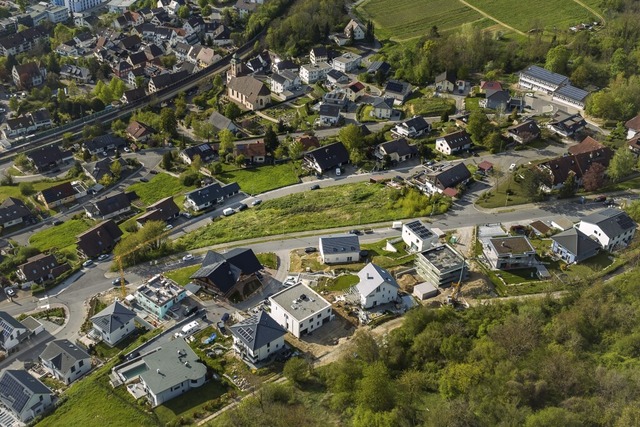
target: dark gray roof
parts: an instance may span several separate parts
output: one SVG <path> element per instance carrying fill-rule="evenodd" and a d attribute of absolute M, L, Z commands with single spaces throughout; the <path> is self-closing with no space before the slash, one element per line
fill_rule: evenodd
<path fill-rule="evenodd" d="M 0 204 L 0 223 L 6 223 L 14 220 L 19 218 L 23 218 L 27 216 L 31 215 L 31 213 L 22 200 L 13 197 L 9 197 Z"/>
<path fill-rule="evenodd" d="M 428 122 L 421 116 L 416 116 L 404 122 L 406 127 L 410 128 L 414 128 L 416 132 L 420 132 L 421 130 L 428 129 L 430 126 Z"/>
<path fill-rule="evenodd" d="M 32 395 L 39 394 L 51 394 L 52 392 L 47 386 L 24 370 L 6 370 L 0 378 L 0 400 L 7 405 L 17 414 L 21 414 Z"/>
<path fill-rule="evenodd" d="M 373 108 L 391 109 L 392 111 L 394 102 L 393 98 L 385 98 L 377 97 L 372 104 Z"/>
<path fill-rule="evenodd" d="M 239 185 L 235 182 L 222 186 L 218 183 L 214 183 L 202 188 L 194 190 L 186 194 L 185 196 L 194 202 L 198 206 L 204 205 L 209 202 L 213 202 L 220 198 L 236 193 L 241 190 L 240 189 Z"/>
<path fill-rule="evenodd" d="M 126 142 L 123 138 L 110 134 L 106 134 L 94 138 L 91 140 L 84 143 L 84 148 L 90 151 L 101 150 L 109 146 L 122 147 L 126 146 Z"/>
<path fill-rule="evenodd" d="M 235 248 L 223 254 L 213 251 L 209 251 L 203 260 L 201 268 L 192 275 L 191 278 L 198 279 L 209 282 L 221 291 L 225 293 L 231 289 L 242 275 L 251 275 L 263 268 L 252 250 L 244 248 Z"/>
<path fill-rule="evenodd" d="M 536 79 L 556 85 L 560 85 L 564 83 L 568 80 L 568 77 L 557 73 L 552 72 L 536 65 L 532 65 L 523 71 L 521 73 Z"/>
<path fill-rule="evenodd" d="M 26 329 L 26 327 L 21 323 L 13 317 L 4 311 L 0 311 L 0 338 L 1 342 L 4 342 L 6 337 L 12 333 L 14 329 Z"/>
<path fill-rule="evenodd" d="M 219 130 L 229 129 L 231 130 L 235 129 L 235 125 L 233 121 L 216 111 L 214 111 L 210 116 L 208 120 L 213 126 Z"/>
<path fill-rule="evenodd" d="M 104 198 L 93 203 L 89 205 L 87 209 L 93 211 L 92 214 L 102 216 L 106 216 L 110 214 L 131 206 L 130 199 L 125 193 L 121 192 L 114 195 Z"/>
<path fill-rule="evenodd" d="M 207 143 L 203 143 L 198 145 L 185 148 L 182 152 L 187 157 L 192 160 L 197 156 L 198 154 L 203 162 L 207 162 L 211 160 L 216 156 L 217 150 L 214 150 L 213 144 Z"/>
<path fill-rule="evenodd" d="M 53 186 L 47 189 L 42 190 L 41 194 L 46 203 L 49 203 L 64 199 L 68 197 L 72 196 L 77 193 L 70 182 L 64 182 Z"/>
<path fill-rule="evenodd" d="M 462 130 L 456 132 L 445 135 L 439 138 L 444 139 L 451 148 L 454 149 L 462 147 L 468 144 L 473 144 L 470 135 L 466 131 Z"/>
<path fill-rule="evenodd" d="M 434 178 L 440 185 L 442 189 L 453 188 L 472 177 L 471 176 L 470 172 L 464 163 L 461 162 L 435 175 Z"/>
<path fill-rule="evenodd" d="M 437 83 L 443 81 L 447 81 L 451 83 L 456 84 L 455 83 L 457 79 L 456 74 L 448 71 L 446 71 L 436 76 L 435 81 Z"/>
<path fill-rule="evenodd" d="M 369 67 L 367 71 L 369 72 L 367 73 L 375 73 L 379 71 L 381 71 L 386 75 L 390 71 L 391 67 L 389 63 L 382 61 L 373 61 Z"/>
<path fill-rule="evenodd" d="M 346 74 L 338 70 L 332 69 L 331 70 L 327 72 L 327 77 L 330 78 L 331 78 L 337 81 L 348 77 Z"/>
<path fill-rule="evenodd" d="M 418 152 L 416 145 L 410 145 L 405 138 L 400 138 L 380 144 L 379 147 L 384 149 L 387 154 L 393 153 L 397 153 L 401 157 L 403 156 L 415 154 Z"/>
<path fill-rule="evenodd" d="M 621 210 L 613 208 L 608 208 L 601 211 L 593 213 L 581 219 L 582 222 L 588 223 L 596 225 L 610 238 L 623 234 L 627 231 L 636 227 L 636 223 L 631 219 L 627 213 Z"/>
<path fill-rule="evenodd" d="M 407 223 L 404 226 L 410 230 L 421 239 L 427 239 L 436 235 L 428 228 L 427 228 L 423 222 L 419 220 L 415 220 Z"/>
<path fill-rule="evenodd" d="M 122 231 L 113 220 L 110 219 L 97 225 L 77 236 L 77 243 L 78 247 L 89 259 L 111 250 L 122 235 Z"/>
<path fill-rule="evenodd" d="M 91 318 L 92 323 L 97 326 L 102 330 L 111 333 L 127 323 L 132 319 L 136 317 L 135 313 L 117 301 L 115 302 Z"/>
<path fill-rule="evenodd" d="M 133 89 L 125 91 L 123 96 L 126 98 L 127 102 L 133 102 L 137 100 L 141 99 L 146 96 L 146 94 L 144 88 L 135 88 L 137 89 Z"/>
<path fill-rule="evenodd" d="M 286 330 L 281 326 L 265 311 L 261 311 L 259 315 L 254 315 L 230 327 L 230 331 L 233 336 L 237 338 L 252 350 L 258 349 L 270 343 L 286 334 Z"/>
<path fill-rule="evenodd" d="M 319 110 L 320 116 L 337 117 L 340 115 L 340 107 L 339 107 L 335 105 L 323 103 L 321 105 Z"/>
<path fill-rule="evenodd" d="M 76 362 L 80 360 L 89 359 L 90 355 L 84 350 L 65 338 L 48 343 L 44 351 L 40 355 L 40 359 L 51 362 L 56 370 L 63 374 L 67 373 Z"/>
<path fill-rule="evenodd" d="M 583 102 L 589 94 L 589 92 L 571 85 L 565 85 L 567 86 L 562 86 L 555 91 L 555 95 L 562 95 L 562 96 L 578 102 Z"/>
<path fill-rule="evenodd" d="M 510 94 L 508 90 L 498 90 L 500 91 L 495 91 L 489 95 L 487 96 L 487 100 L 491 99 L 490 100 L 497 103 L 504 102 L 504 103 L 508 102 L 511 98 Z"/>
<path fill-rule="evenodd" d="M 537 124 L 534 120 L 528 120 L 521 123 L 507 128 L 508 132 L 517 135 L 527 133 L 536 135 L 540 134 L 540 130 Z"/>
<path fill-rule="evenodd" d="M 345 163 L 349 162 L 349 154 L 344 146 L 340 141 L 335 143 L 320 147 L 305 154 L 305 156 L 314 159 L 316 163 L 320 166 L 321 170 L 328 170 Z"/>
<path fill-rule="evenodd" d="M 346 234 L 344 235 L 338 235 L 326 237 L 321 237 L 319 240 L 319 244 L 324 254 L 333 254 L 345 252 L 359 252 L 360 250 L 359 240 L 358 235 Z"/>
<path fill-rule="evenodd" d="M 65 158 L 72 156 L 69 152 L 65 152 L 61 151 L 58 145 L 48 145 L 31 151 L 26 154 L 28 158 L 35 167 L 39 169 L 58 162 Z"/>
<path fill-rule="evenodd" d="M 403 96 L 407 94 L 410 88 L 410 84 L 405 82 L 394 80 L 389 80 L 385 86 L 384 90 L 386 93 L 390 92 L 403 95 Z"/>
<path fill-rule="evenodd" d="M 572 228 L 550 237 L 561 246 L 578 258 L 582 255 L 596 250 L 600 248 L 600 245 L 585 234 L 576 228 Z"/>

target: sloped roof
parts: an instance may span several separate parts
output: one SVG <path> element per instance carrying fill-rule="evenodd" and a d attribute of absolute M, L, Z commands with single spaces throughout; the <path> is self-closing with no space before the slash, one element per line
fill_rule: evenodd
<path fill-rule="evenodd" d="M 240 322 L 233 325 L 229 328 L 232 335 L 237 338 L 253 351 L 254 351 L 278 339 L 286 334 L 286 330 L 281 326 L 265 311 L 261 311 L 259 315 L 254 315 Z"/>
<path fill-rule="evenodd" d="M 54 255 L 52 254 L 39 254 L 30 258 L 24 263 L 18 267 L 21 270 L 28 281 L 36 280 L 46 276 L 54 271 L 59 265 Z"/>
<path fill-rule="evenodd" d="M 321 170 L 327 170 L 349 161 L 349 154 L 344 146 L 340 141 L 335 143 L 320 147 L 307 153 L 305 156 L 314 159 L 316 163 L 320 166 Z"/>
<path fill-rule="evenodd" d="M 330 255 L 333 254 L 351 252 L 360 252 L 360 247 L 358 235 L 347 234 L 342 235 L 337 235 L 325 237 L 321 237 L 319 240 L 319 246 L 321 247 L 322 253 Z"/>
<path fill-rule="evenodd" d="M 46 361 L 50 361 L 56 370 L 61 373 L 66 374 L 77 361 L 81 360 L 90 359 L 90 355 L 84 350 L 66 339 L 60 339 L 48 343 L 44 351 L 40 354 L 40 358 Z"/>
<path fill-rule="evenodd" d="M 51 390 L 39 380 L 32 376 L 25 370 L 5 370 L 0 378 L 0 399 L 12 409 L 17 414 L 22 413 L 26 405 L 33 395 L 40 394 L 52 394 Z"/>
<path fill-rule="evenodd" d="M 434 175 L 433 176 L 434 180 L 440 184 L 442 189 L 453 188 L 471 177 L 470 172 L 467 167 L 464 163 L 461 162 Z"/>
<path fill-rule="evenodd" d="M 41 168 L 53 163 L 57 163 L 63 159 L 70 156 L 68 152 L 61 151 L 58 145 L 48 145 L 31 151 L 27 153 L 27 157 L 33 164 L 37 168 Z"/>
<path fill-rule="evenodd" d="M 397 153 L 400 157 L 415 154 L 418 152 L 417 148 L 414 144 L 410 145 L 405 138 L 399 138 L 394 140 L 383 143 L 379 145 L 379 148 L 384 150 L 386 154 Z"/>
<path fill-rule="evenodd" d="M 471 136 L 464 130 L 451 133 L 438 138 L 439 139 L 443 139 L 451 149 L 459 148 L 472 143 Z"/>
<path fill-rule="evenodd" d="M 204 187 L 188 192 L 185 196 L 194 202 L 198 206 L 208 203 L 237 192 L 241 189 L 236 182 L 233 182 L 221 187 L 219 183 L 214 183 Z"/>
<path fill-rule="evenodd" d="M 208 121 L 213 125 L 216 129 L 221 130 L 227 129 L 232 130 L 236 128 L 236 127 L 232 120 L 226 117 L 220 113 L 215 110 L 209 117 Z"/>
<path fill-rule="evenodd" d="M 508 237 L 499 237 L 490 239 L 489 241 L 497 254 L 506 254 L 519 255 L 531 252 L 535 252 L 535 250 L 529 241 L 525 236 L 512 236 Z"/>
<path fill-rule="evenodd" d="M 456 75 L 455 73 L 448 71 L 446 71 L 436 76 L 435 81 L 437 83 L 444 81 L 447 81 L 453 84 L 455 84 L 456 80 L 457 80 Z"/>
<path fill-rule="evenodd" d="M 407 128 L 411 128 L 415 129 L 416 132 L 420 132 L 421 130 L 428 129 L 430 126 L 428 122 L 426 121 L 424 117 L 420 116 L 415 116 L 405 121 L 404 124 Z"/>
<path fill-rule="evenodd" d="M 581 219 L 581 222 L 597 225 L 608 237 L 612 238 L 623 234 L 628 230 L 636 228 L 636 224 L 629 216 L 626 212 L 615 208 L 609 208 L 593 213 Z"/>
<path fill-rule="evenodd" d="M 536 65 L 533 65 L 528 67 L 520 73 L 528 76 L 551 84 L 556 85 L 560 85 L 568 81 L 568 77 L 557 73 L 552 72 Z"/>
<path fill-rule="evenodd" d="M 155 203 L 147 207 L 146 212 L 139 217 L 138 217 L 137 221 L 142 223 L 147 221 L 154 220 L 166 221 L 171 218 L 178 214 L 180 210 L 173 199 L 170 195 L 169 197 L 162 199 Z"/>
<path fill-rule="evenodd" d="M 0 204 L 0 223 L 6 223 L 12 221 L 16 219 L 25 217 L 31 215 L 31 213 L 22 200 L 13 197 L 9 197 Z"/>
<path fill-rule="evenodd" d="M 87 257 L 91 258 L 99 255 L 113 247 L 115 243 L 119 240 L 122 235 L 122 231 L 113 220 L 107 220 L 97 225 L 77 236 L 77 244 L 79 248 Z"/>
<path fill-rule="evenodd" d="M 386 283 L 398 289 L 399 287 L 396 281 L 388 271 L 370 262 L 362 269 L 358 272 L 359 282 L 356 287 L 360 295 L 367 296 L 376 290 L 377 287 L 385 283 Z"/>
<path fill-rule="evenodd" d="M 130 322 L 130 320 L 136 318 L 136 313 L 124 306 L 118 301 L 116 301 L 100 312 L 91 318 L 92 323 L 97 326 L 102 330 L 111 333 Z"/>
<path fill-rule="evenodd" d="M 600 248 L 600 245 L 594 240 L 590 238 L 585 234 L 576 228 L 572 228 L 557 234 L 550 238 L 577 257 L 580 258 L 582 254 L 588 253 Z"/>
<path fill-rule="evenodd" d="M 42 190 L 41 194 L 43 198 L 47 204 L 53 202 L 67 198 L 72 196 L 76 194 L 76 190 L 72 186 L 71 182 L 65 182 L 55 185 L 47 189 Z"/>
<path fill-rule="evenodd" d="M 569 147 L 568 152 L 573 155 L 590 152 L 598 150 L 605 148 L 605 146 L 601 143 L 589 136 L 587 136 L 579 143 L 573 146 Z"/>
<path fill-rule="evenodd" d="M 114 195 L 106 197 L 92 203 L 88 209 L 93 210 L 93 214 L 101 216 L 105 216 L 118 211 L 125 208 L 130 207 L 131 203 L 129 198 L 123 191 Z"/>
<path fill-rule="evenodd" d="M 627 129 L 636 130 L 640 130 L 640 114 L 639 114 L 634 117 L 626 122 L 625 121 L 625 126 Z"/>
<path fill-rule="evenodd" d="M 232 78 L 228 85 L 229 88 L 245 96 L 250 103 L 256 103 L 259 97 L 271 95 L 269 89 L 259 80 L 251 76 L 244 76 L 242 77 L 238 77 Z"/>
<path fill-rule="evenodd" d="M 214 157 L 217 151 L 214 148 L 213 144 L 207 143 L 203 143 L 195 146 L 191 146 L 184 149 L 181 153 L 186 156 L 192 161 L 196 155 L 200 156 L 201 160 L 205 161 L 206 160 Z"/>
<path fill-rule="evenodd" d="M 252 249 L 244 248 L 235 248 L 225 253 L 221 254 L 214 251 L 209 251 L 205 256 L 200 269 L 190 277 L 196 279 L 208 280 L 221 291 L 225 293 L 231 289 L 242 275 L 246 276 L 257 272 L 263 268 Z"/>
<path fill-rule="evenodd" d="M 527 133 L 533 135 L 540 135 L 540 130 L 537 124 L 534 120 L 528 120 L 521 123 L 507 128 L 508 132 L 517 136 Z"/>

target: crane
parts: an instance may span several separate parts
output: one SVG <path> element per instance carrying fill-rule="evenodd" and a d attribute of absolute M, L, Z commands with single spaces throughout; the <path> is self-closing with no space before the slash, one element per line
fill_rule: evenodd
<path fill-rule="evenodd" d="M 460 274 L 459 281 L 452 283 L 453 291 L 451 295 L 447 297 L 447 304 L 452 305 L 456 305 L 458 302 L 458 297 L 459 299 L 461 289 L 463 276 L 465 271 L 466 264 L 466 260 L 463 255 L 463 263 Z"/>

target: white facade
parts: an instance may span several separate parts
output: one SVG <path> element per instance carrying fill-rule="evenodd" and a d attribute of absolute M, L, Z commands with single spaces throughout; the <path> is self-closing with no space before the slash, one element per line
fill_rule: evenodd
<path fill-rule="evenodd" d="M 357 236 L 346 235 L 348 236 L 339 236 L 323 237 L 319 238 L 319 248 L 322 262 L 326 264 L 340 264 L 358 262 L 360 258 L 360 248 Z M 348 242 L 339 242 L 345 237 L 354 239 L 356 243 L 352 244 Z M 334 244 L 332 243 L 338 239 L 339 244 Z"/>
<path fill-rule="evenodd" d="M 413 221 L 402 226 L 402 238 L 404 242 L 409 248 L 410 251 L 414 251 L 421 252 L 434 246 L 438 243 L 439 240 L 437 235 L 429 230 L 421 221 Z M 414 224 L 419 223 L 416 227 Z"/>
<path fill-rule="evenodd" d="M 134 318 L 131 318 L 128 322 L 117 329 L 111 332 L 104 330 L 94 323 L 93 329 L 97 332 L 106 343 L 112 346 L 119 342 L 135 330 Z"/>
<path fill-rule="evenodd" d="M 326 79 L 326 75 L 332 68 L 330 65 L 324 62 L 319 62 L 316 64 L 306 64 L 300 67 L 300 78 L 303 83 L 307 84 L 311 84 L 317 82 L 317 81 Z"/>
<path fill-rule="evenodd" d="M 70 12 L 74 13 L 78 13 L 95 7 L 103 3 L 101 0 L 65 0 L 65 6 Z"/>
<path fill-rule="evenodd" d="M 351 53 L 345 53 L 345 54 L 332 60 L 332 65 L 333 69 L 346 73 L 350 72 L 355 69 L 359 68 L 361 61 L 361 56 Z"/>
<path fill-rule="evenodd" d="M 271 302 L 271 317 L 284 328 L 298 338 L 319 329 L 322 325 L 333 319 L 332 307 L 327 301 L 309 287 L 301 283 L 298 283 L 275 294 L 269 298 Z"/>
<path fill-rule="evenodd" d="M 393 302 L 397 299 L 399 286 L 395 280 L 388 271 L 370 263 L 358 272 L 359 282 L 356 286 L 360 299 L 360 304 L 362 308 L 366 309 Z"/>
<path fill-rule="evenodd" d="M 26 327 L 22 325 L 16 320 L 6 313 L 2 313 L 2 317 L 0 317 L 0 332 L 3 336 L 3 341 L 0 346 L 6 351 L 10 353 L 20 343 L 21 339 L 24 339 L 25 335 L 28 331 Z"/>
<path fill-rule="evenodd" d="M 575 227 L 586 235 L 597 240 L 600 245 L 604 250 L 611 251 L 618 245 L 625 246 L 631 241 L 635 234 L 635 227 L 627 230 L 624 233 L 612 236 L 607 235 L 597 224 L 590 223 L 582 221 Z"/>
<path fill-rule="evenodd" d="M 233 346 L 235 351 L 248 359 L 253 363 L 259 362 L 268 358 L 283 349 L 285 345 L 284 335 L 254 350 L 245 344 L 242 340 L 235 336 L 233 336 Z"/>

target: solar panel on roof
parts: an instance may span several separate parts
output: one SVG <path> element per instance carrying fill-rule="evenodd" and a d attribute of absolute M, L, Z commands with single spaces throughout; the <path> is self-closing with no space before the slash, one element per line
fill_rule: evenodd
<path fill-rule="evenodd" d="M 20 413 L 29 399 L 29 397 L 24 391 L 24 386 L 14 379 L 12 375 L 6 374 L 0 383 L 0 394 L 4 396 L 10 397 L 13 401 L 13 408 Z"/>
<path fill-rule="evenodd" d="M 580 101 L 584 100 L 588 94 L 590 93 L 582 89 L 569 85 L 558 88 L 555 93 Z"/>
<path fill-rule="evenodd" d="M 530 66 L 525 70 L 525 74 L 538 79 L 551 83 L 558 85 L 562 84 L 568 79 L 567 77 L 550 71 L 545 69 L 538 66 Z"/>

